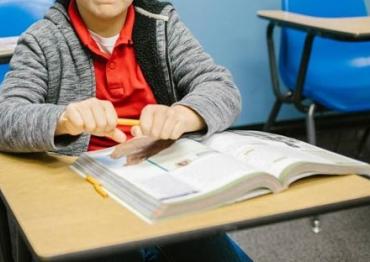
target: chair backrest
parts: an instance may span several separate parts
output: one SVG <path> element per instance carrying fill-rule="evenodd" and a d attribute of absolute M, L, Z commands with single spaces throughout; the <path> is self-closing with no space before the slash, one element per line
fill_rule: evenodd
<path fill-rule="evenodd" d="M 282 10 L 313 16 L 324 17 L 346 17 L 367 16 L 367 9 L 364 0 L 282 0 Z M 290 29 L 283 29 L 281 39 L 280 62 L 280 74 L 286 86 L 292 90 L 295 86 L 295 82 L 300 62 L 304 41 L 306 34 L 302 32 Z M 351 60 L 358 53 L 362 52 L 361 44 L 354 45 L 350 43 L 337 42 L 333 40 L 324 39 L 320 38 L 316 38 L 313 48 L 313 53 L 311 57 L 311 61 L 318 59 L 347 59 L 347 61 Z M 310 64 L 309 72 L 312 69 Z M 341 58 L 336 57 L 341 56 Z"/>
<path fill-rule="evenodd" d="M 48 9 L 54 2 L 54 0 L 0 0 L 0 24 L 2 25 L 0 31 L 0 37 L 14 36 L 18 36 L 28 28 L 32 24 L 38 20 L 42 18 Z M 8 65 L 0 65 L 0 84 L 8 69 Z"/>

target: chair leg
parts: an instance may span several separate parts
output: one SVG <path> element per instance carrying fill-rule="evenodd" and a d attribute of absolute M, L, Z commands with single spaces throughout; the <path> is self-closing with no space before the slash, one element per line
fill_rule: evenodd
<path fill-rule="evenodd" d="M 370 133 L 370 127 L 367 127 L 364 132 L 358 145 L 357 151 L 357 155 L 356 158 L 359 159 L 363 156 L 362 155 L 363 151 L 366 146 L 367 141 Z"/>
<path fill-rule="evenodd" d="M 275 122 L 279 112 L 282 105 L 282 102 L 278 99 L 277 98 L 270 113 L 268 120 L 265 124 L 263 128 L 263 131 L 267 132 L 271 130 L 271 128 Z"/>
<path fill-rule="evenodd" d="M 310 221 L 311 221 L 311 225 L 313 233 L 317 234 L 321 232 L 321 225 L 319 216 L 317 215 L 318 216 L 313 216 Z"/>
<path fill-rule="evenodd" d="M 314 117 L 316 108 L 316 104 L 311 104 L 308 111 L 306 120 L 306 124 L 308 141 L 311 144 L 316 145 L 316 133 Z M 312 230 L 315 234 L 316 234 L 320 233 L 321 229 L 320 219 L 318 215 L 314 216 L 310 219 Z"/>
<path fill-rule="evenodd" d="M 316 106 L 315 104 L 311 104 L 308 111 L 306 119 L 306 125 L 308 141 L 311 144 L 316 145 L 316 134 L 314 117 L 316 108 Z"/>

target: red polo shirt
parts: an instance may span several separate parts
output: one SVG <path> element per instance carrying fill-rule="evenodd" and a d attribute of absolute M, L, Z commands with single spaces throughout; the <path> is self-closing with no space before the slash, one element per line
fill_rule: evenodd
<path fill-rule="evenodd" d="M 93 56 L 96 82 L 96 96 L 98 99 L 111 101 L 115 108 L 119 118 L 131 118 L 138 119 L 143 108 L 149 104 L 155 104 L 156 100 L 150 87 L 144 77 L 140 67 L 137 62 L 133 45 L 132 34 L 135 21 L 135 11 L 132 4 L 128 9 L 126 21 L 121 31 L 111 55 L 101 51 L 97 44 L 90 34 L 78 11 L 75 0 L 71 0 L 68 11 L 73 26 L 82 43 L 90 50 Z M 116 143 L 109 138 L 92 136 L 90 142 L 88 150 L 95 150 L 116 145 Z M 119 128 L 124 131 L 129 138 L 131 138 L 130 127 L 120 126 Z"/>

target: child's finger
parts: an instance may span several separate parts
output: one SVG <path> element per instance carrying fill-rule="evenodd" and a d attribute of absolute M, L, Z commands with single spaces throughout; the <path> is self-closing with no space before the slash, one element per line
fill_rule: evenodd
<path fill-rule="evenodd" d="M 143 133 L 140 127 L 141 126 L 134 126 L 131 128 L 131 132 L 132 136 L 136 137 L 140 137 L 143 136 Z"/>
<path fill-rule="evenodd" d="M 110 137 L 113 140 L 118 143 L 124 143 L 126 140 L 126 136 L 122 130 L 121 132 L 121 130 L 117 128 L 113 130 L 113 132 L 107 134 L 106 136 Z"/>

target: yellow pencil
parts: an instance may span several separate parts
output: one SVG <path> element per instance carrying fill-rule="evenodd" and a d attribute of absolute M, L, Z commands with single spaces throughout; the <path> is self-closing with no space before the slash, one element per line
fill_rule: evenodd
<path fill-rule="evenodd" d="M 108 196 L 107 192 L 103 189 L 103 187 L 96 179 L 89 175 L 85 177 L 85 180 L 91 184 L 94 188 L 96 192 L 102 196 L 103 198 L 107 198 Z"/>
<path fill-rule="evenodd" d="M 139 126 L 140 124 L 140 120 L 134 119 L 119 118 L 117 122 L 117 125 L 126 126 Z M 66 117 L 62 116 L 61 121 L 65 121 L 64 122 L 68 121 L 68 119 Z"/>
<path fill-rule="evenodd" d="M 135 119 L 131 119 L 119 118 L 117 122 L 118 125 L 127 126 L 138 126 L 140 125 L 140 121 Z"/>
<path fill-rule="evenodd" d="M 104 190 L 102 186 L 99 186 L 95 185 L 94 187 L 97 193 L 100 194 L 103 198 L 107 198 L 108 197 L 108 193 Z"/>
<path fill-rule="evenodd" d="M 89 175 L 88 174 L 85 178 L 87 182 L 88 182 L 94 186 L 99 186 L 101 185 L 96 179 Z"/>

